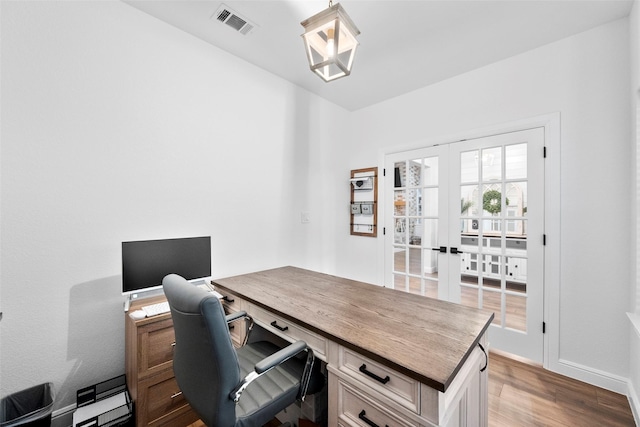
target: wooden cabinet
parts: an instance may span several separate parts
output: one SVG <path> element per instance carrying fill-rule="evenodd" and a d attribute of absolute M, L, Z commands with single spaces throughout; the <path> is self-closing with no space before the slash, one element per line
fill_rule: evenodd
<path fill-rule="evenodd" d="M 175 338 L 172 319 L 169 313 L 139 320 L 134 320 L 125 312 L 125 357 L 127 384 L 134 404 L 136 427 L 185 426 L 194 422 L 199 418 L 191 409 L 189 405 L 182 396 L 173 374 L 173 348 L 175 344 Z M 139 308 L 141 304 L 131 306 L 130 312 Z M 145 300 L 145 304 L 151 304 L 150 300 Z"/>

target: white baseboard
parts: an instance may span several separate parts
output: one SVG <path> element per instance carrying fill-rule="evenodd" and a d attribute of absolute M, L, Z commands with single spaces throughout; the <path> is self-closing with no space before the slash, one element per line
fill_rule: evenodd
<path fill-rule="evenodd" d="M 65 407 L 56 410 L 52 412 L 52 427 L 71 427 L 73 424 L 73 413 L 76 409 L 76 404 L 72 404 Z"/>
<path fill-rule="evenodd" d="M 560 359 L 552 368 L 553 371 L 577 380 L 608 390 L 621 394 L 627 395 L 629 388 L 628 386 L 629 382 L 628 378 L 612 374 L 608 372 L 602 371 L 583 365 L 562 359 Z"/>
<path fill-rule="evenodd" d="M 629 402 L 636 426 L 640 426 L 640 400 L 636 391 L 633 386 L 633 384 L 629 381 L 627 394 Z"/>
<path fill-rule="evenodd" d="M 634 371 L 634 365 L 637 371 L 638 361 L 633 359 L 637 358 L 638 346 L 640 346 L 640 315 L 633 313 L 627 313 L 632 326 L 632 330 L 630 334 L 631 346 L 631 355 L 632 359 L 631 362 L 632 366 L 630 370 Z M 640 398 L 638 395 L 638 391 L 634 386 L 633 380 L 630 378 L 628 386 L 628 390 L 627 394 L 629 402 L 634 418 L 636 425 L 640 425 Z"/>

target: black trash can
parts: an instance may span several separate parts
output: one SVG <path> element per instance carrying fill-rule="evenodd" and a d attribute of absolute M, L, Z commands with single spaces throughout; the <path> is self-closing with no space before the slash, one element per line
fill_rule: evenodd
<path fill-rule="evenodd" d="M 32 387 L 2 398 L 0 405 L 0 427 L 22 426 L 35 427 L 50 427 L 52 410 L 54 400 L 52 383 L 47 383 Z"/>

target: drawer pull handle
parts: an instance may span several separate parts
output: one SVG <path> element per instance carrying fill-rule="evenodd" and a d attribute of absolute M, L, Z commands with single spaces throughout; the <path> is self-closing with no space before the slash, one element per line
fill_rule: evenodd
<path fill-rule="evenodd" d="M 172 349 L 173 348 L 177 345 L 176 344 L 174 341 L 171 345 Z"/>
<path fill-rule="evenodd" d="M 228 327 L 229 331 L 231 331 L 236 327 L 233 325 L 229 325 Z"/>
<path fill-rule="evenodd" d="M 174 393 L 175 394 L 171 395 L 171 399 L 173 399 L 181 395 L 182 393 L 182 391 L 178 391 L 180 392 Z"/>
<path fill-rule="evenodd" d="M 372 427 L 379 427 L 377 424 L 367 418 L 365 410 L 363 410 L 359 413 L 358 417 L 368 425 Z M 385 427 L 388 427 L 388 425 L 385 425 Z"/>
<path fill-rule="evenodd" d="M 225 296 L 224 295 L 223 300 L 228 303 L 233 303 L 235 300 L 234 299 L 227 296 Z"/>
<path fill-rule="evenodd" d="M 272 326 L 280 330 L 281 331 L 286 331 L 288 330 L 288 326 L 283 327 L 278 325 L 277 322 L 278 321 L 273 321 L 272 323 L 271 321 L 271 326 Z"/>
<path fill-rule="evenodd" d="M 488 356 L 486 351 L 482 345 L 483 344 L 478 343 L 478 345 L 484 354 L 485 356 L 485 366 L 479 370 L 481 371 L 479 372 L 483 372 L 487 369 L 488 365 Z"/>
<path fill-rule="evenodd" d="M 384 378 L 381 377 L 371 372 L 366 369 L 366 364 L 362 364 L 359 369 L 359 371 L 383 384 L 385 384 L 390 381 L 390 377 L 388 375 Z"/>

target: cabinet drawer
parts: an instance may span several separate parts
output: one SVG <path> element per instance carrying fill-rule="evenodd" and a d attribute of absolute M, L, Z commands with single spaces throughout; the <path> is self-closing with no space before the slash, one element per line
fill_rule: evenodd
<path fill-rule="evenodd" d="M 351 426 L 413 426 L 417 427 L 419 424 L 409 419 L 403 417 L 391 409 L 374 401 L 371 397 L 357 388 L 341 380 L 338 380 L 338 421 L 340 425 Z"/>
<path fill-rule="evenodd" d="M 235 296 L 219 288 L 214 289 L 222 295 L 223 295 L 222 304 L 223 302 L 224 307 L 229 309 L 233 311 L 238 311 L 242 309 L 242 299 Z"/>
<path fill-rule="evenodd" d="M 294 323 L 283 319 L 261 308 L 251 304 L 248 311 L 256 323 L 258 323 L 266 329 L 280 336 L 287 338 L 291 341 L 301 340 L 306 342 L 308 346 L 312 348 L 316 357 L 326 362 L 327 346 L 327 342 L 325 338 L 298 326 Z"/>
<path fill-rule="evenodd" d="M 182 395 L 173 374 L 172 369 L 143 381 L 140 384 L 140 396 L 136 410 L 137 422 L 137 426 L 152 426 L 156 427 L 168 425 L 176 425 L 176 418 L 196 420 L 199 419 Z"/>
<path fill-rule="evenodd" d="M 155 374 L 155 373 L 172 367 L 173 353 L 175 342 L 175 337 L 172 320 L 169 316 L 167 319 L 138 327 L 138 341 L 137 345 L 138 351 L 138 375 L 142 378 Z"/>
<path fill-rule="evenodd" d="M 397 403 L 417 414 L 421 413 L 420 412 L 419 404 L 420 400 L 420 384 L 419 382 L 369 359 L 340 345 L 338 367 L 340 371 L 357 380 L 363 383 Z"/>

